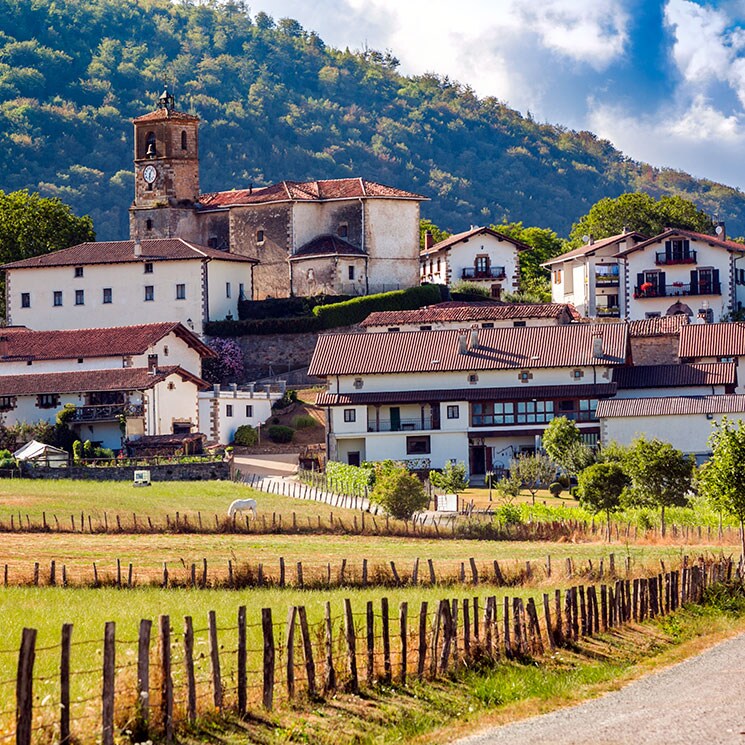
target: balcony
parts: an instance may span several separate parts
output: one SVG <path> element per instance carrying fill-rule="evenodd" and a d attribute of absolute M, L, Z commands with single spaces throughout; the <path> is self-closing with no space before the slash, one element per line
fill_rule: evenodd
<path fill-rule="evenodd" d="M 596 273 L 595 274 L 595 283 L 596 287 L 619 287 L 619 274 Z"/>
<path fill-rule="evenodd" d="M 695 264 L 697 261 L 697 255 L 696 250 L 690 250 L 678 252 L 676 251 L 670 252 L 656 252 L 656 264 L 665 266 L 683 264 Z"/>
<path fill-rule="evenodd" d="M 368 432 L 405 432 L 416 431 L 439 430 L 440 426 L 439 422 L 430 417 L 395 420 L 368 421 Z"/>
<path fill-rule="evenodd" d="M 505 279 L 506 275 L 505 267 L 494 266 L 484 269 L 480 269 L 473 267 L 467 267 L 462 270 L 462 279 L 467 280 L 474 280 Z"/>
<path fill-rule="evenodd" d="M 133 417 L 144 416 L 144 406 L 141 404 L 104 404 L 102 405 L 88 405 L 76 407 L 75 413 L 70 422 L 116 421 L 120 416 Z"/>
<path fill-rule="evenodd" d="M 597 317 L 612 318 L 620 318 L 620 308 L 618 307 L 599 306 L 595 308 Z"/>
<path fill-rule="evenodd" d="M 653 285 L 649 287 L 644 286 L 649 283 L 635 287 L 633 295 L 634 299 L 645 299 L 663 297 L 696 296 L 713 295 L 721 295 L 721 286 L 720 282 L 700 282 L 696 285 L 679 282 L 662 286 Z"/>

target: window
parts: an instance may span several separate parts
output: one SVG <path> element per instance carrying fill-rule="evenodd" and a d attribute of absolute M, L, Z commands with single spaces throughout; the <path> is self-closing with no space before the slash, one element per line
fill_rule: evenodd
<path fill-rule="evenodd" d="M 264 230 L 257 230 L 256 237 L 257 244 L 258 243 L 263 243 L 265 239 Z"/>
<path fill-rule="evenodd" d="M 735 358 L 733 357 L 719 357 L 717 362 L 724 363 L 733 363 L 735 362 Z"/>
<path fill-rule="evenodd" d="M 474 373 L 472 373 L 468 375 L 468 380 L 469 384 L 474 384 L 478 383 L 479 378 L 478 374 Z"/>
<path fill-rule="evenodd" d="M 233 417 L 233 405 L 227 403 L 226 408 L 226 417 Z"/>
<path fill-rule="evenodd" d="M 659 312 L 646 312 L 645 315 L 645 319 L 657 318 L 661 317 L 661 313 Z"/>
<path fill-rule="evenodd" d="M 30 295 L 31 294 L 27 292 L 25 293 L 21 293 L 21 307 L 23 308 L 27 308 L 31 307 Z"/>
<path fill-rule="evenodd" d="M 348 465 L 352 466 L 359 467 L 361 462 L 361 456 L 360 451 L 349 451 L 347 454 L 347 459 Z"/>
<path fill-rule="evenodd" d="M 524 370 L 519 373 L 518 378 L 521 382 L 528 382 L 533 377 L 529 370 Z"/>
<path fill-rule="evenodd" d="M 581 379 L 584 375 L 584 374 L 583 370 L 579 369 L 575 369 L 574 371 L 573 369 L 572 377 L 575 379 Z"/>
<path fill-rule="evenodd" d="M 112 304 L 112 288 L 103 288 L 103 304 Z"/>
<path fill-rule="evenodd" d="M 15 397 L 11 396 L 0 396 L 0 411 L 7 411 L 15 408 L 16 402 Z"/>
<path fill-rule="evenodd" d="M 168 356 L 169 354 L 169 349 L 168 345 L 164 345 L 163 350 L 163 354 L 164 356 Z"/>
<path fill-rule="evenodd" d="M 157 155 L 156 148 L 156 137 L 155 133 L 151 131 L 147 133 L 146 140 L 146 157 L 154 157 Z"/>
<path fill-rule="evenodd" d="M 344 422 L 350 423 L 356 421 L 356 409 L 344 409 L 343 415 L 344 417 Z"/>
<path fill-rule="evenodd" d="M 151 262 L 145 262 L 144 265 L 144 273 L 150 274 L 153 273 L 153 263 Z"/>
<path fill-rule="evenodd" d="M 522 320 L 524 321 L 514 321 L 513 323 L 513 327 L 526 327 L 526 321 Z"/>
<path fill-rule="evenodd" d="M 356 390 L 362 389 L 364 384 L 364 380 L 360 377 L 356 377 L 354 381 L 353 386 Z"/>
<path fill-rule="evenodd" d="M 390 333 L 395 333 L 400 331 L 400 328 L 398 327 L 390 327 L 386 330 Z"/>
<path fill-rule="evenodd" d="M 348 237 L 348 225 L 346 224 L 341 224 L 338 228 L 337 233 L 339 237 L 346 238 Z"/>
<path fill-rule="evenodd" d="M 176 284 L 176 299 L 181 300 L 186 299 L 186 293 L 185 284 Z"/>
<path fill-rule="evenodd" d="M 481 326 L 482 328 L 487 329 L 494 328 L 494 323 L 492 322 L 485 322 L 481 324 Z"/>
<path fill-rule="evenodd" d="M 37 397 L 37 408 L 56 408 L 59 404 L 59 395 L 55 394 L 38 394 Z"/>
<path fill-rule="evenodd" d="M 349 265 L 351 266 L 348 266 L 348 279 L 352 282 L 355 278 L 355 268 L 353 265 Z"/>
<path fill-rule="evenodd" d="M 84 290 L 79 289 L 75 291 L 75 306 L 84 305 Z"/>
<path fill-rule="evenodd" d="M 430 436 L 408 436 L 406 439 L 407 455 L 416 455 L 429 454 L 431 451 Z"/>
<path fill-rule="evenodd" d="M 80 278 L 84 276 L 84 268 L 82 267 L 75 267 L 74 270 L 74 277 L 76 278 Z"/>
<path fill-rule="evenodd" d="M 492 402 L 474 403 L 472 409 L 472 426 L 484 426 L 547 423 L 554 418 L 555 405 L 553 401 L 529 400 L 531 401 L 507 402 Z"/>
<path fill-rule="evenodd" d="M 187 134 L 185 130 L 181 132 L 181 149 L 183 150 L 187 150 Z"/>
<path fill-rule="evenodd" d="M 436 262 L 436 269 L 437 273 L 440 273 L 441 269 L 441 260 L 439 257 Z M 431 270 L 431 265 L 430 268 Z"/>
<path fill-rule="evenodd" d="M 245 293 L 244 283 L 239 283 L 239 300 L 246 300 Z"/>
<path fill-rule="evenodd" d="M 173 391 L 171 390 L 175 390 L 176 386 L 174 382 L 169 382 L 167 386 L 167 389 Z"/>
<path fill-rule="evenodd" d="M 153 222 L 152 219 L 147 219 L 146 222 L 146 230 L 148 231 L 152 231 L 153 226 Z"/>
<path fill-rule="evenodd" d="M 53 291 L 53 307 L 61 307 L 63 304 L 62 291 Z"/>
<path fill-rule="evenodd" d="M 432 326 L 430 325 L 422 325 L 424 326 L 420 326 L 420 331 L 430 331 L 432 330 Z"/>
<path fill-rule="evenodd" d="M 230 282 L 226 282 L 225 290 L 226 292 L 226 298 L 231 298 L 231 284 Z"/>
<path fill-rule="evenodd" d="M 474 266 L 476 275 L 484 275 L 488 274 L 489 270 L 489 260 L 488 256 L 477 256 L 475 260 Z"/>
<path fill-rule="evenodd" d="M 459 405 L 447 405 L 447 419 L 459 419 Z"/>
<path fill-rule="evenodd" d="M 83 364 L 84 362 L 84 358 L 77 358 L 77 363 L 79 364 Z"/>
<path fill-rule="evenodd" d="M 561 284 L 562 280 L 562 272 L 559 268 L 559 270 L 555 270 L 553 273 L 553 283 L 556 284 Z"/>
<path fill-rule="evenodd" d="M 149 285 L 144 287 L 144 301 L 154 301 L 154 286 Z"/>
<path fill-rule="evenodd" d="M 248 419 L 249 418 L 253 417 L 253 406 L 251 405 L 246 405 L 245 410 L 245 415 Z"/>

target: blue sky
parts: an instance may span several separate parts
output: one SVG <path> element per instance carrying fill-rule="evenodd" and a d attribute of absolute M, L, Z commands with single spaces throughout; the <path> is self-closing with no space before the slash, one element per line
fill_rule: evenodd
<path fill-rule="evenodd" d="M 437 72 L 471 85 L 479 95 L 493 95 L 524 113 L 530 111 L 536 119 L 594 132 L 610 140 L 628 156 L 660 166 L 670 166 L 745 189 L 745 0 L 698 1 L 668 0 L 450 0 L 249 0 L 252 14 L 263 10 L 276 18 L 294 17 L 307 29 L 317 31 L 327 43 L 336 47 L 391 49 L 400 60 L 403 73 Z"/>

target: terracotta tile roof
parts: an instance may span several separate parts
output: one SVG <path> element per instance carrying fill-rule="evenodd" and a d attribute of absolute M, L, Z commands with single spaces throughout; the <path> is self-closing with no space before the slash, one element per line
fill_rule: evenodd
<path fill-rule="evenodd" d="M 339 237 L 331 234 L 325 234 L 315 238 L 298 249 L 290 258 L 290 260 L 299 259 L 319 255 L 342 255 L 363 256 L 367 255 L 364 251 Z"/>
<path fill-rule="evenodd" d="M 207 259 L 256 263 L 256 260 L 236 254 L 193 244 L 181 239 L 147 239 L 141 241 L 141 256 L 135 256 L 135 241 L 88 242 L 42 255 L 2 265 L 0 269 L 9 269 L 98 264 L 137 263 L 146 261 L 193 260 Z"/>
<path fill-rule="evenodd" d="M 428 248 L 421 251 L 421 255 L 424 256 L 448 249 L 457 244 L 468 240 L 472 237 L 484 234 L 491 235 L 501 241 L 506 241 L 514 245 L 520 251 L 529 250 L 532 248 L 524 243 L 492 229 L 488 227 L 476 227 L 466 231 L 452 235 Z"/>
<path fill-rule="evenodd" d="M 322 201 L 343 199 L 372 198 L 386 198 L 425 201 L 426 197 L 400 189 L 359 178 L 321 180 L 304 182 L 284 181 L 264 187 L 202 194 L 199 198 L 200 205 L 205 208 L 214 208 L 241 205 L 296 201 Z"/>
<path fill-rule="evenodd" d="M 694 324 L 681 328 L 680 338 L 679 357 L 684 358 L 726 357 L 745 355 L 745 323 L 736 323 Z"/>
<path fill-rule="evenodd" d="M 582 384 L 558 386 L 524 386 L 483 388 L 479 387 L 452 389 L 335 394 L 324 392 L 318 394 L 316 401 L 318 405 L 331 406 L 400 403 L 417 403 L 453 401 L 525 400 L 538 399 L 544 400 L 567 397 L 596 398 L 615 395 L 617 387 L 613 382 L 602 384 Z"/>
<path fill-rule="evenodd" d="M 597 412 L 597 418 L 683 415 L 712 414 L 745 413 L 745 395 L 714 395 L 710 396 L 671 397 L 624 399 L 615 398 L 602 400 L 598 403 Z"/>
<path fill-rule="evenodd" d="M 555 303 L 527 304 L 510 304 L 494 302 L 463 302 L 449 301 L 414 310 L 398 311 L 384 311 L 371 313 L 362 323 L 362 327 L 381 326 L 393 326 L 407 324 L 422 324 L 444 322 L 460 322 L 467 323 L 473 321 L 513 320 L 537 318 L 546 319 L 557 319 L 565 316 L 568 321 L 573 317 L 568 305 Z"/>
<path fill-rule="evenodd" d="M 187 380 L 197 383 L 200 388 L 209 388 L 209 385 L 178 367 L 159 368 L 156 375 L 150 374 L 147 368 L 129 368 L 51 373 L 10 375 L 0 376 L 0 396 L 17 396 L 43 394 L 58 394 L 125 390 L 130 391 L 147 390 L 166 379 L 169 375 L 176 374 Z"/>
<path fill-rule="evenodd" d="M 629 334 L 630 338 L 656 337 L 660 336 L 677 335 L 689 324 L 689 319 L 687 315 L 680 314 L 668 316 L 662 316 L 654 318 L 638 320 L 628 322 Z"/>
<path fill-rule="evenodd" d="M 552 258 L 541 266 L 551 266 L 552 264 L 559 263 L 581 256 L 591 256 L 599 249 L 627 240 L 646 241 L 646 236 L 634 231 L 620 234 L 601 239 L 595 240 L 591 243 L 584 245 Z"/>
<path fill-rule="evenodd" d="M 723 386 L 734 387 L 737 383 L 736 365 L 732 363 L 710 363 L 706 364 L 677 364 L 619 367 L 613 370 L 613 381 L 618 384 L 619 389 L 658 388 L 693 386 Z"/>
<path fill-rule="evenodd" d="M 136 118 L 132 121 L 138 123 L 152 121 L 176 121 L 197 122 L 201 120 L 198 116 L 172 110 L 164 109 L 159 109 Z"/>
<path fill-rule="evenodd" d="M 674 229 L 669 229 L 658 235 L 639 243 L 636 245 L 617 254 L 619 256 L 625 256 L 631 253 L 645 248 L 656 243 L 661 243 L 667 239 L 676 236 L 682 236 L 696 241 L 703 242 L 715 247 L 719 247 L 731 252 L 733 251 L 745 253 L 745 245 L 729 240 L 722 240 L 715 236 L 676 228 Z"/>
<path fill-rule="evenodd" d="M 141 355 L 156 343 L 171 333 L 175 333 L 203 357 L 214 357 L 215 353 L 192 332 L 179 323 L 164 322 L 154 324 L 78 330 L 56 330 L 44 331 L 18 330 L 0 329 L 0 368 L 3 361 L 67 359 Z"/>
<path fill-rule="evenodd" d="M 533 327 L 478 329 L 478 347 L 460 352 L 461 334 L 467 343 L 471 332 L 454 330 L 390 333 L 332 334 L 319 336 L 308 373 L 314 376 L 436 372 L 542 368 L 624 364 L 627 356 L 627 330 L 625 324 L 567 324 Z M 602 338 L 602 357 L 593 357 L 594 339 Z"/>

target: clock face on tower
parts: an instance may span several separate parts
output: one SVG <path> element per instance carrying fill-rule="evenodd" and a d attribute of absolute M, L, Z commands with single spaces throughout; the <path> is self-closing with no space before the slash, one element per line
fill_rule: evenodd
<path fill-rule="evenodd" d="M 151 184 L 156 180 L 157 174 L 156 168 L 152 165 L 147 165 L 143 171 L 143 178 L 146 183 Z"/>

